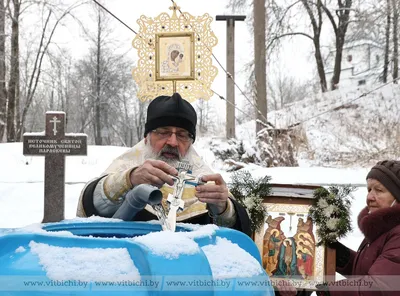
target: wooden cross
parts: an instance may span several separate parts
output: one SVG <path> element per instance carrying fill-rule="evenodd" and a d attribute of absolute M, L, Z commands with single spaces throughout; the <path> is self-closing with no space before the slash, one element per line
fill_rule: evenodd
<path fill-rule="evenodd" d="M 64 219 L 65 203 L 64 189 L 65 185 L 65 156 L 82 155 L 87 155 L 87 135 L 83 134 L 65 134 L 66 121 L 64 112 L 51 111 L 46 113 L 45 132 L 39 133 L 25 133 L 23 136 L 23 155 L 45 156 L 44 198 L 44 214 L 43 223 L 60 221 Z"/>

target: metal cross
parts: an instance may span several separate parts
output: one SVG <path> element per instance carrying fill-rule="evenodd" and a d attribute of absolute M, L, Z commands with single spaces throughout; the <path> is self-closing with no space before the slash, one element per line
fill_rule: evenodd
<path fill-rule="evenodd" d="M 167 202 L 169 203 L 169 210 L 167 219 L 170 227 L 170 231 L 175 231 L 177 214 L 178 213 L 184 210 L 184 202 L 182 199 L 182 197 L 185 185 L 188 181 L 193 181 L 197 178 L 187 172 L 189 171 L 180 171 L 175 179 L 174 190 L 173 194 L 169 194 L 167 198 Z"/>
<path fill-rule="evenodd" d="M 183 211 L 184 207 L 184 202 L 182 198 L 184 187 L 188 184 L 195 186 L 202 184 L 201 180 L 195 180 L 199 178 L 197 178 L 191 174 L 192 166 L 187 162 L 179 162 L 177 166 L 178 173 L 178 177 L 172 176 L 174 180 L 174 190 L 172 194 L 168 194 L 167 201 L 169 207 L 168 214 L 164 211 L 164 208 L 160 205 L 153 207 L 155 210 L 164 230 L 175 231 L 176 227 L 176 223 L 177 213 Z"/>

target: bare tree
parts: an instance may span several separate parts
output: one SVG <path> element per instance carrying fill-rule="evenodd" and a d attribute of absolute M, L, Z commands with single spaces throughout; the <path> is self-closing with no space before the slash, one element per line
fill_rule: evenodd
<path fill-rule="evenodd" d="M 352 7 L 353 0 L 341 0 L 337 1 L 336 6 L 332 0 L 323 1 L 321 0 L 296 0 L 294 1 L 270 1 L 267 13 L 269 20 L 267 43 L 267 51 L 275 50 L 279 48 L 280 40 L 285 37 L 303 36 L 307 38 L 313 42 L 315 60 L 320 81 L 321 89 L 324 92 L 328 90 L 324 61 L 322 52 L 321 37 L 323 22 L 326 18 L 330 22 L 335 38 L 335 46 L 336 50 L 334 62 L 334 71 L 331 83 L 331 89 L 337 88 L 340 78 L 342 55 L 343 48 L 347 31 L 350 21 L 350 12 L 354 10 Z M 301 28 L 298 24 L 298 20 L 302 18 L 302 13 L 299 6 L 303 7 L 311 25 L 311 32 L 306 28 Z M 230 7 L 237 7 L 243 4 L 244 0 L 231 0 Z"/>
<path fill-rule="evenodd" d="M 399 21 L 399 13 L 400 5 L 398 4 L 398 0 L 392 0 L 393 23 L 393 75 L 394 83 L 395 83 L 399 82 L 397 81 L 399 73 L 399 37 L 398 39 L 399 33 L 398 29 Z"/>
<path fill-rule="evenodd" d="M 10 43 L 9 72 L 7 72 L 6 65 L 7 59 L 5 51 L 5 40 L 0 39 L 0 53 L 1 57 L 0 68 L 0 80 L 2 84 L 0 87 L 0 103 L 6 98 L 5 104 L 1 104 L 0 117 L 0 122 L 7 121 L 6 136 L 8 142 L 12 142 L 21 140 L 25 125 L 25 121 L 40 81 L 42 69 L 54 34 L 62 19 L 70 14 L 71 10 L 82 4 L 74 4 L 65 10 L 60 3 L 54 3 L 50 0 L 38 3 L 26 2 L 19 0 L 9 0 L 4 10 L 8 13 L 3 17 L 9 17 L 11 22 L 11 36 Z M 26 55 L 21 55 L 20 41 L 23 24 L 21 14 L 38 13 L 38 8 L 41 13 L 38 15 L 45 15 L 40 31 L 39 38 L 32 37 L 33 42 L 24 38 L 24 42 L 28 43 L 29 48 Z M 5 26 L 0 25 L 0 33 L 4 39 Z M 7 105 L 6 120 L 2 120 L 3 111 Z M 2 126 L 0 129 L 0 136 L 5 132 Z M 8 86 L 5 82 L 6 77 L 8 77 Z M 0 16 L 0 23 L 5 23 Z M 5 6 L 3 0 L 1 5 Z"/>
<path fill-rule="evenodd" d="M 74 69 L 71 76 L 71 95 L 68 104 L 71 111 L 68 116 L 74 124 L 73 129 L 82 133 L 87 132 L 88 126 L 92 124 L 93 118 L 93 108 L 92 87 L 91 87 L 93 80 L 92 78 L 93 74 L 91 60 L 86 57 L 75 62 Z M 92 133 L 88 133 L 89 135 L 89 139 L 92 138 Z"/>
<path fill-rule="evenodd" d="M 343 48 L 345 41 L 346 33 L 349 25 L 350 17 L 350 12 L 352 7 L 353 1 L 351 0 L 338 0 L 338 6 L 335 11 L 337 18 L 337 23 L 331 11 L 327 8 L 326 4 L 322 6 L 328 18 L 332 25 L 335 36 L 335 45 L 336 49 L 335 54 L 335 59 L 333 76 L 331 80 L 331 90 L 336 89 L 340 81 L 341 67 Z M 321 0 L 316 1 L 321 3 Z"/>
<path fill-rule="evenodd" d="M 321 51 L 320 37 L 323 20 L 322 10 L 328 18 L 332 26 L 335 37 L 335 54 L 333 76 L 331 80 L 331 89 L 336 89 L 340 80 L 342 56 L 343 48 L 345 41 L 346 34 L 350 19 L 350 13 L 352 6 L 352 0 L 337 1 L 337 8 L 329 9 L 327 5 L 331 2 L 326 0 L 323 4 L 321 0 L 312 1 L 306 0 L 301 0 L 301 1 L 307 12 L 310 19 L 313 30 L 313 35 L 312 39 L 314 44 L 316 63 L 321 85 L 321 89 L 323 92 L 327 90 L 326 85 L 326 80 Z M 337 18 L 337 21 L 334 16 L 333 10 Z M 311 7 L 313 6 L 317 7 L 314 9 Z"/>
<path fill-rule="evenodd" d="M 104 91 L 109 98 L 111 99 L 108 105 L 108 115 L 110 119 L 108 123 L 107 127 L 113 131 L 113 137 L 108 139 L 110 143 L 127 146 L 132 146 L 142 139 L 144 136 L 144 128 L 146 117 L 146 110 L 149 102 L 141 102 L 137 97 L 137 86 L 133 80 L 129 70 L 132 66 L 131 61 L 123 56 L 117 56 L 116 59 L 113 58 L 108 68 L 107 82 L 104 87 Z M 127 71 L 121 71 L 121 69 L 127 69 Z"/>
<path fill-rule="evenodd" d="M 19 0 L 12 0 L 13 5 L 13 9 L 12 13 L 9 5 L 8 9 L 10 13 L 11 21 L 11 54 L 10 71 L 8 87 L 8 93 L 7 116 L 7 142 L 16 142 L 16 116 L 17 108 L 19 104 L 19 73 L 20 69 L 19 62 L 19 28 L 20 6 L 21 4 Z"/>
<path fill-rule="evenodd" d="M 390 1 L 392 0 L 387 0 L 386 15 L 385 37 L 385 46 L 384 59 L 383 78 L 383 82 L 386 83 L 387 81 L 389 65 L 389 58 L 390 38 L 391 18 L 391 5 Z"/>
<path fill-rule="evenodd" d="M 53 37 L 59 25 L 66 16 L 70 15 L 73 10 L 82 5 L 82 3 L 78 2 L 65 9 L 63 7 L 58 13 L 54 13 L 55 7 L 49 4 L 47 8 L 47 15 L 44 22 L 38 46 L 34 60 L 32 69 L 29 75 L 25 92 L 26 94 L 21 116 L 18 116 L 17 129 L 17 139 L 22 139 L 23 130 L 26 117 L 36 92 L 37 87 L 41 77 L 42 69 L 44 63 L 44 59 L 48 53 L 49 47 L 52 42 Z M 52 26 L 50 22 L 53 15 L 55 19 Z"/>
<path fill-rule="evenodd" d="M 196 112 L 197 110 L 198 124 L 198 132 L 201 136 L 201 134 L 210 133 L 210 132 L 214 133 L 215 131 L 216 124 L 215 119 L 217 117 L 214 110 L 210 104 L 210 103 L 211 102 L 200 99 L 200 100 L 196 101 L 195 106 Z"/>
<path fill-rule="evenodd" d="M 302 35 L 307 37 L 311 39 L 313 43 L 315 52 L 314 53 L 322 92 L 327 92 L 327 83 L 326 79 L 324 61 L 322 56 L 321 45 L 321 33 L 323 21 L 322 13 L 323 7 L 321 0 L 317 0 L 316 9 L 310 6 L 316 3 L 311 3 L 307 0 L 301 0 L 301 1 L 305 8 L 310 19 L 313 31 L 313 35 L 311 36 L 307 34 L 297 33 L 292 33 L 295 34 Z M 284 35 L 280 36 L 283 37 Z"/>
<path fill-rule="evenodd" d="M 200 132 L 203 133 L 207 131 L 207 126 L 206 124 L 207 120 L 207 116 L 208 114 L 206 108 L 207 108 L 206 103 L 204 100 L 200 99 L 197 103 L 196 106 L 198 121 L 198 127 Z"/>
<path fill-rule="evenodd" d="M 4 0 L 0 0 L 0 142 L 2 142 L 4 134 L 5 136 L 6 121 L 7 115 L 6 117 L 7 108 L 6 110 L 7 102 L 6 76 L 6 57 L 5 44 L 6 36 L 5 29 L 6 11 L 5 9 Z"/>
<path fill-rule="evenodd" d="M 386 24 L 387 24 L 386 19 L 387 14 L 386 12 L 387 8 L 386 1 L 362 0 L 360 4 L 355 4 L 356 17 L 356 21 L 351 22 L 351 26 L 349 26 L 348 31 L 346 35 L 346 40 L 350 41 L 355 40 L 370 40 L 379 43 L 384 43 L 384 35 Z"/>
<path fill-rule="evenodd" d="M 97 145 L 102 145 L 108 136 L 109 99 L 105 93 L 105 85 L 110 81 L 107 81 L 107 76 L 110 72 L 107 67 L 112 57 L 112 50 L 109 48 L 110 40 L 111 29 L 109 25 L 109 18 L 101 8 L 93 3 L 94 19 L 96 26 L 94 30 L 83 27 L 86 36 L 89 40 L 90 44 L 90 50 L 88 68 L 89 72 L 86 74 L 90 74 L 90 98 L 92 105 L 92 112 L 93 118 L 91 122 L 95 143 Z"/>
<path fill-rule="evenodd" d="M 49 106 L 49 110 L 64 110 L 67 116 L 66 121 L 67 124 L 66 129 L 71 132 L 76 131 L 73 127 L 73 113 L 78 112 L 82 112 L 77 108 L 71 108 L 73 87 L 72 84 L 74 80 L 74 66 L 75 62 L 69 52 L 65 49 L 59 48 L 59 50 L 49 50 L 48 55 L 50 66 L 50 68 L 43 71 L 41 82 L 42 85 L 46 85 L 45 89 L 51 93 L 50 97 L 53 98 L 53 107 Z M 45 95 L 45 97 L 49 97 L 49 95 Z"/>
<path fill-rule="evenodd" d="M 136 97 L 136 103 L 134 104 L 133 115 L 135 125 L 131 128 L 135 128 L 136 134 L 134 139 L 139 142 L 144 136 L 144 130 L 146 118 L 146 112 L 149 102 L 143 102 L 139 101 Z M 129 146 L 133 146 L 136 142 L 132 142 Z M 130 120 L 124 123 L 129 124 Z M 127 118 L 129 118 L 128 115 Z"/>
<path fill-rule="evenodd" d="M 301 100 L 308 97 L 312 92 L 312 84 L 309 82 L 302 82 L 295 78 L 287 75 L 283 70 L 279 69 L 280 70 L 274 72 L 274 74 L 269 75 L 268 84 L 269 102 L 271 105 L 272 109 L 277 110 L 284 108 L 285 105 Z"/>
<path fill-rule="evenodd" d="M 102 138 L 101 131 L 102 133 L 101 118 L 102 109 L 101 98 L 101 66 L 102 44 L 102 24 L 104 16 L 103 17 L 103 12 L 100 7 L 97 7 L 97 28 L 96 51 L 96 60 L 95 83 L 95 88 L 94 92 L 95 100 L 95 120 L 93 125 L 95 133 L 95 145 L 102 145 Z"/>
<path fill-rule="evenodd" d="M 72 83 L 72 87 L 69 108 L 74 109 L 78 107 L 74 118 L 79 122 L 78 130 L 89 134 L 89 141 L 93 141 L 97 145 L 118 145 L 131 146 L 143 137 L 143 128 L 145 117 L 144 109 L 147 103 L 140 103 L 136 97 L 136 87 L 131 75 L 132 62 L 127 58 L 126 53 L 118 53 L 119 44 L 113 34 L 111 21 L 98 7 L 94 7 L 96 28 L 82 27 L 89 44 L 89 52 L 79 62 L 75 63 L 74 77 Z"/>

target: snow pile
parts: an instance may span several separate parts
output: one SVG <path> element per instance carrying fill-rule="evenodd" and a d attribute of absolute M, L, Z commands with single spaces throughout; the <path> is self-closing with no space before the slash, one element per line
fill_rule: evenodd
<path fill-rule="evenodd" d="M 22 253 L 26 251 L 27 250 L 23 247 L 22 246 L 18 247 L 15 251 L 15 253 Z"/>
<path fill-rule="evenodd" d="M 244 250 L 240 248 L 237 244 L 233 243 L 227 239 L 218 237 L 215 245 L 208 245 L 201 248 L 206 255 L 212 269 L 213 279 L 223 279 L 243 277 L 251 277 L 259 275 L 263 273 L 263 269 L 257 260 Z"/>
<path fill-rule="evenodd" d="M 151 250 L 153 254 L 164 257 L 168 259 L 177 259 L 181 255 L 191 255 L 200 252 L 200 249 L 197 243 L 191 239 L 184 236 L 181 232 L 176 232 L 163 231 L 159 232 L 153 232 L 146 235 L 141 236 L 130 239 L 133 241 L 144 245 Z"/>
<path fill-rule="evenodd" d="M 213 224 L 209 224 L 207 225 L 193 225 L 192 230 L 193 231 L 187 232 L 181 232 L 181 234 L 188 238 L 194 239 L 197 238 L 206 237 L 210 237 L 216 233 L 214 232 L 220 228 L 217 225 Z M 186 227 L 191 224 L 185 224 L 184 226 Z"/>
<path fill-rule="evenodd" d="M 40 264 L 42 265 L 48 277 L 53 280 L 79 280 L 92 281 L 127 280 L 140 280 L 140 275 L 129 254 L 128 250 L 124 248 L 79 248 L 73 247 L 69 248 L 47 245 L 49 244 L 37 243 L 32 240 L 29 244 L 32 253 L 38 256 Z"/>
<path fill-rule="evenodd" d="M 192 255 L 200 252 L 200 248 L 194 240 L 196 238 L 207 237 L 211 237 L 219 227 L 213 224 L 212 224 L 202 226 L 198 225 L 192 225 L 192 231 L 186 232 L 175 232 L 165 231 L 155 232 L 129 239 L 135 242 L 142 244 L 149 248 L 153 254 L 164 257 L 168 259 L 177 259 L 181 255 Z M 189 224 L 181 223 L 181 226 L 187 227 Z"/>

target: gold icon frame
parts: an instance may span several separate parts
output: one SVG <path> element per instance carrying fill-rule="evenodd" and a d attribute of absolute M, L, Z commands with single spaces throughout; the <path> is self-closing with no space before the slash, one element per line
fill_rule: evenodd
<path fill-rule="evenodd" d="M 193 102 L 199 99 L 208 100 L 214 95 L 211 86 L 218 73 L 218 68 L 212 64 L 212 49 L 219 42 L 211 28 L 213 18 L 207 13 L 200 16 L 193 16 L 187 12 L 181 12 L 179 7 L 175 4 L 170 8 L 173 14 L 162 13 L 154 18 L 149 17 L 142 15 L 137 21 L 140 28 L 132 42 L 132 46 L 138 51 L 138 59 L 137 64 L 132 70 L 133 77 L 138 87 L 137 94 L 138 99 L 142 101 L 151 100 L 160 95 L 171 95 L 175 92 L 180 93 L 182 97 L 191 102 Z M 180 38 L 189 38 L 187 34 L 193 35 L 190 62 L 190 74 L 179 75 L 163 75 L 158 72 L 156 63 L 158 51 L 156 44 L 156 39 L 168 38 L 168 34 L 174 34 Z M 158 59 L 165 55 L 165 50 Z"/>

